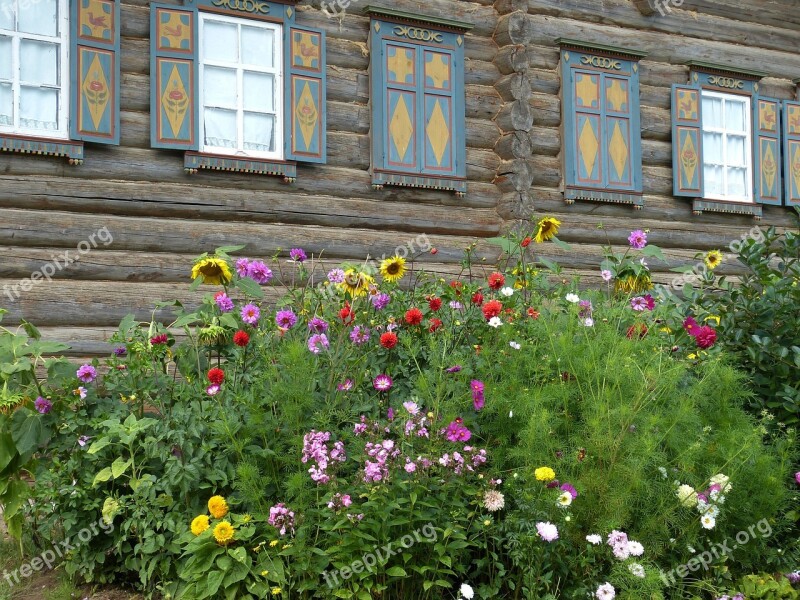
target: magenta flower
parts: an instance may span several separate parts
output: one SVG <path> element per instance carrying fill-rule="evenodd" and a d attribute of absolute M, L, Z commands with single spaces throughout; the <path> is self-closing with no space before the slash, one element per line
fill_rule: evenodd
<path fill-rule="evenodd" d="M 252 304 L 248 304 L 241 308 L 241 317 L 244 322 L 250 325 L 256 325 L 260 318 L 260 310 L 257 305 Z"/>
<path fill-rule="evenodd" d="M 276 324 L 281 328 L 285 329 L 289 329 L 295 325 L 297 321 L 297 317 L 294 312 L 290 309 L 286 309 L 277 312 L 275 319 Z"/>
<path fill-rule="evenodd" d="M 475 411 L 480 411 L 484 407 L 485 401 L 484 393 L 485 387 L 484 383 L 479 380 L 472 380 L 470 386 L 472 393 L 473 403 Z"/>
<path fill-rule="evenodd" d="M 270 515 L 268 521 L 269 524 L 278 529 L 281 536 L 285 535 L 288 530 L 294 533 L 294 519 L 295 515 L 293 511 L 288 510 L 283 502 L 276 505 L 270 508 Z"/>
<path fill-rule="evenodd" d="M 220 385 L 216 384 L 210 384 L 206 389 L 206 393 L 210 396 L 214 396 L 218 394 L 220 390 Z"/>
<path fill-rule="evenodd" d="M 309 338 L 308 343 L 308 348 L 312 353 L 317 354 L 329 348 L 329 340 L 325 334 L 314 334 Z"/>
<path fill-rule="evenodd" d="M 575 499 L 578 497 L 578 493 L 574 487 L 570 484 L 569 483 L 565 483 L 560 486 L 560 490 L 569 492 L 573 499 Z"/>
<path fill-rule="evenodd" d="M 795 479 L 798 485 L 800 485 L 800 471 L 795 474 Z"/>
<path fill-rule="evenodd" d="M 633 309 L 637 311 L 644 311 L 647 306 L 647 302 L 644 297 L 638 296 L 640 297 L 635 297 L 631 299 L 630 304 Z"/>
<path fill-rule="evenodd" d="M 342 383 L 338 384 L 337 387 L 338 391 L 348 391 L 352 389 L 353 387 L 353 382 L 351 379 L 347 379 Z"/>
<path fill-rule="evenodd" d="M 462 367 L 459 365 L 455 365 L 444 370 L 447 371 L 445 372 L 452 374 L 452 373 L 456 373 L 462 370 Z"/>
<path fill-rule="evenodd" d="M 649 311 L 653 311 L 655 309 L 656 305 L 655 299 L 649 294 L 645 294 L 644 298 L 646 302 L 646 307 Z"/>
<path fill-rule="evenodd" d="M 323 319 L 319 317 L 315 316 L 309 321 L 308 326 L 309 330 L 315 333 L 326 333 L 330 325 Z"/>
<path fill-rule="evenodd" d="M 633 230 L 628 238 L 630 246 L 635 249 L 643 249 L 647 244 L 647 235 L 644 231 L 640 230 Z"/>
<path fill-rule="evenodd" d="M 349 336 L 354 345 L 361 345 L 369 341 L 370 337 L 370 330 L 366 327 L 356 325 L 352 330 Z"/>
<path fill-rule="evenodd" d="M 272 279 L 273 275 L 272 271 L 262 261 L 252 261 L 247 265 L 246 272 L 247 276 L 262 285 L 267 284 Z"/>
<path fill-rule="evenodd" d="M 87 364 L 83 364 L 77 371 L 77 377 L 85 383 L 91 383 L 96 379 L 97 375 L 97 370 L 92 366 Z"/>
<path fill-rule="evenodd" d="M 36 410 L 41 414 L 46 414 L 50 412 L 52 408 L 52 402 L 40 396 L 35 400 L 34 405 Z"/>
<path fill-rule="evenodd" d="M 373 384 L 374 388 L 379 391 L 386 391 L 391 388 L 393 383 L 391 377 L 385 374 L 381 374 L 374 379 Z"/>
<path fill-rule="evenodd" d="M 307 256 L 303 249 L 299 248 L 294 248 L 290 250 L 290 257 L 294 262 L 302 263 L 307 260 Z"/>
<path fill-rule="evenodd" d="M 555 541 L 559 538 L 557 527 L 553 524 L 549 522 L 538 522 L 536 525 L 538 534 L 544 541 L 549 542 Z"/>
<path fill-rule="evenodd" d="M 236 261 L 235 268 L 239 276 L 243 278 L 248 276 L 248 271 L 250 263 L 249 259 L 245 258 L 241 258 Z"/>
<path fill-rule="evenodd" d="M 446 438 L 452 442 L 467 442 L 471 437 L 471 432 L 463 425 L 463 421 L 461 418 L 457 418 L 449 424 L 445 431 Z"/>
<path fill-rule="evenodd" d="M 233 301 L 229 298 L 225 292 L 218 292 L 214 297 L 215 302 L 222 313 L 226 313 L 230 312 L 234 309 L 234 305 Z"/>
<path fill-rule="evenodd" d="M 689 336 L 695 337 L 700 331 L 700 327 L 696 321 L 693 317 L 689 316 L 683 321 L 683 326 Z"/>

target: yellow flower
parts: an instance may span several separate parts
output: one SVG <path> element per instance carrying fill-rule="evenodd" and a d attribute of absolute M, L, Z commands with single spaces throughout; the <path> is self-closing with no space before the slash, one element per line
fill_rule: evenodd
<path fill-rule="evenodd" d="M 485 519 L 483 523 L 485 527 L 486 526 L 487 527 L 491 525 L 491 520 L 489 519 Z"/>
<path fill-rule="evenodd" d="M 534 474 L 537 480 L 546 482 L 555 479 L 555 472 L 549 467 L 540 467 L 535 470 Z"/>
<path fill-rule="evenodd" d="M 672 332 L 672 330 L 670 327 L 664 326 L 659 329 L 659 331 L 669 334 L 673 333 Z"/>
<path fill-rule="evenodd" d="M 630 275 L 616 279 L 614 285 L 615 292 L 630 293 L 640 293 L 654 288 L 649 274 L 642 273 L 638 276 L 634 275 Z"/>
<path fill-rule="evenodd" d="M 541 243 L 549 240 L 556 236 L 561 222 L 553 217 L 544 217 L 537 223 L 537 230 L 533 240 L 537 243 Z"/>
<path fill-rule="evenodd" d="M 722 253 L 718 250 L 714 250 L 707 252 L 704 258 L 705 265 L 710 269 L 708 270 L 714 270 L 723 261 L 723 257 Z"/>
<path fill-rule="evenodd" d="M 275 587 L 271 588 L 271 593 L 273 596 L 277 596 L 282 594 L 282 589 L 279 587 Z"/>
<path fill-rule="evenodd" d="M 268 577 L 267 576 L 269 572 L 268 570 L 265 570 L 261 572 L 261 576 L 266 577 Z"/>
<path fill-rule="evenodd" d="M 348 269 L 345 273 L 344 281 L 338 285 L 340 289 L 350 294 L 351 297 L 357 297 L 366 295 L 368 289 L 370 284 L 374 283 L 374 278 L 368 274 L 363 272 L 359 272 L 354 269 Z"/>
<path fill-rule="evenodd" d="M 217 495 L 210 498 L 208 502 L 208 508 L 213 517 L 219 519 L 225 517 L 228 513 L 228 506 L 226 500 L 221 496 Z"/>
<path fill-rule="evenodd" d="M 250 514 L 246 514 L 242 516 L 242 523 L 248 523 L 252 520 L 252 516 Z"/>
<path fill-rule="evenodd" d="M 219 544 L 225 545 L 233 539 L 234 535 L 234 529 L 228 521 L 222 521 L 216 525 L 213 531 L 213 536 Z"/>
<path fill-rule="evenodd" d="M 192 521 L 191 526 L 191 530 L 194 535 L 198 536 L 209 528 L 209 517 L 206 515 L 199 515 Z"/>
<path fill-rule="evenodd" d="M 697 358 L 697 354 L 693 353 L 690 353 L 687 357 L 688 359 L 693 360 Z"/>
<path fill-rule="evenodd" d="M 405 265 L 406 263 L 405 259 L 397 255 L 383 260 L 380 265 L 380 273 L 384 280 L 390 283 L 394 283 L 402 279 L 406 271 Z"/>
<path fill-rule="evenodd" d="M 272 540 L 269 545 L 273 548 L 277 546 L 279 542 L 277 541 L 279 540 Z"/>
<path fill-rule="evenodd" d="M 206 257 L 198 260 L 193 266 L 191 276 L 193 280 L 202 274 L 204 283 L 214 285 L 224 285 L 230 282 L 232 278 L 232 272 L 227 262 L 221 258 L 215 257 Z"/>
<path fill-rule="evenodd" d="M 709 315 L 705 320 L 706 322 L 713 321 L 715 322 L 716 326 L 719 326 L 721 320 L 719 316 L 715 315 Z"/>

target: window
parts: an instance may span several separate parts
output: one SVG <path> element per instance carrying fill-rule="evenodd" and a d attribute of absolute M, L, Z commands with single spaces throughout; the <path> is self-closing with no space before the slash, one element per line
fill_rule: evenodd
<path fill-rule="evenodd" d="M 643 204 L 642 181 L 638 62 L 645 54 L 637 51 L 590 44 L 573 40 L 559 39 L 562 58 L 562 98 L 564 198 L 569 205 L 576 200 L 586 200 L 630 204 L 639 209 Z"/>
<path fill-rule="evenodd" d="M 751 143 L 751 105 L 750 98 L 703 90 L 702 94 L 703 168 L 705 187 L 704 197 L 711 199 L 752 202 Z"/>
<path fill-rule="evenodd" d="M 202 53 L 200 76 L 202 143 L 200 151 L 227 154 L 281 159 L 283 154 L 282 123 L 282 87 L 281 26 L 235 18 L 206 14 L 201 14 L 201 43 Z"/>
<path fill-rule="evenodd" d="M 11 0 L 0 7 L 0 132 L 52 138 L 68 138 L 67 114 L 68 82 L 68 17 L 66 0 L 44 0 L 36 3 L 19 0 Z"/>
<path fill-rule="evenodd" d="M 465 91 L 464 82 L 464 33 L 472 26 L 462 23 L 412 15 L 393 10 L 370 7 L 367 11 L 373 19 L 371 23 L 372 141 L 373 145 L 372 172 L 373 187 L 380 189 L 385 185 L 394 185 L 449 190 L 462 196 L 466 191 Z"/>
<path fill-rule="evenodd" d="M 184 150 L 184 170 L 191 174 L 203 169 L 277 175 L 292 183 L 296 178 L 298 162 L 325 164 L 326 160 L 326 91 L 325 34 L 322 30 L 296 25 L 294 4 L 274 2 L 236 2 L 222 3 L 217 0 L 197 0 L 184 7 L 151 3 L 151 147 Z"/>

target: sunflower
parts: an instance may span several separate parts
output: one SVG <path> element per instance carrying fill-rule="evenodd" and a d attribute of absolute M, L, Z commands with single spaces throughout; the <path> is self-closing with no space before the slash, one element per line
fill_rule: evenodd
<path fill-rule="evenodd" d="M 233 539 L 234 535 L 234 529 L 228 521 L 222 521 L 216 525 L 213 531 L 213 535 L 216 541 L 220 544 L 225 545 Z"/>
<path fill-rule="evenodd" d="M 722 253 L 718 250 L 712 250 L 707 253 L 704 258 L 704 262 L 709 270 L 713 270 L 720 265 L 723 260 Z"/>
<path fill-rule="evenodd" d="M 405 266 L 406 262 L 405 259 L 397 255 L 383 260 L 380 265 L 380 273 L 384 280 L 390 283 L 394 283 L 402 279 L 406 271 Z"/>
<path fill-rule="evenodd" d="M 374 283 L 374 279 L 369 274 L 352 269 L 348 269 L 345 273 L 344 281 L 338 285 L 340 289 L 350 294 L 351 297 L 365 296 L 369 288 L 370 284 Z"/>
<path fill-rule="evenodd" d="M 232 272 L 227 262 L 220 258 L 212 256 L 201 258 L 196 261 L 192 269 L 191 276 L 193 280 L 202 274 L 204 283 L 214 285 L 226 285 L 232 280 Z"/>
<path fill-rule="evenodd" d="M 652 281 L 650 275 L 646 273 L 643 273 L 638 275 L 630 274 L 619 277 L 615 280 L 614 285 L 615 292 L 620 293 L 640 293 L 652 289 L 653 287 Z"/>
<path fill-rule="evenodd" d="M 537 243 L 548 241 L 555 237 L 561 224 L 560 221 L 553 217 L 544 217 L 538 222 L 534 240 Z"/>
<path fill-rule="evenodd" d="M 219 519 L 225 517 L 228 513 L 228 506 L 226 500 L 221 496 L 217 495 L 210 498 L 208 502 L 208 508 L 213 517 Z"/>
<path fill-rule="evenodd" d="M 209 528 L 209 517 L 206 515 L 199 515 L 192 521 L 191 526 L 191 530 L 194 535 L 198 536 L 204 532 Z"/>

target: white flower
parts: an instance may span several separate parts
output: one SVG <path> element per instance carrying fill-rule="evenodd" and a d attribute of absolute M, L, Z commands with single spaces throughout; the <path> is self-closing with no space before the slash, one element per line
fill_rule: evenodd
<path fill-rule="evenodd" d="M 473 588 L 469 585 L 464 582 L 460 587 L 459 591 L 458 598 L 463 598 L 467 600 L 471 600 L 474 596 L 474 592 Z"/>
<path fill-rule="evenodd" d="M 640 264 L 645 267 L 647 267 L 647 264 L 644 258 L 641 258 L 640 260 Z"/>
<path fill-rule="evenodd" d="M 511 297 L 514 293 L 514 289 L 510 287 L 503 287 L 500 291 L 501 294 L 506 297 Z"/>
<path fill-rule="evenodd" d="M 513 418 L 513 410 L 510 410 L 509 413 L 509 418 Z"/>
<path fill-rule="evenodd" d="M 645 578 L 646 575 L 644 567 L 638 563 L 631 563 L 628 567 L 631 573 L 635 576 L 641 578 Z"/>
<path fill-rule="evenodd" d="M 706 514 L 701 519 L 701 523 L 704 528 L 709 530 L 714 528 L 716 523 L 715 519 L 712 515 Z"/>
<path fill-rule="evenodd" d="M 716 505 L 712 504 L 705 504 L 700 512 L 701 512 L 701 515 L 709 515 L 715 519 L 719 514 L 719 509 Z"/>
<path fill-rule="evenodd" d="M 628 550 L 631 556 L 641 556 L 644 552 L 644 548 L 642 544 L 637 541 L 628 541 Z"/>
<path fill-rule="evenodd" d="M 686 484 L 683 484 L 678 487 L 676 494 L 682 505 L 689 507 L 693 507 L 697 505 L 698 501 L 698 497 L 697 493 L 693 487 Z"/>
<path fill-rule="evenodd" d="M 720 473 L 711 477 L 710 482 L 712 485 L 716 484 L 720 486 L 722 493 L 729 493 L 731 489 L 731 485 L 729 482 L 729 477 L 725 475 Z"/>
<path fill-rule="evenodd" d="M 493 317 L 488 321 L 488 325 L 494 328 L 496 328 L 502 325 L 502 320 L 498 317 Z"/>
<path fill-rule="evenodd" d="M 580 301 L 580 297 L 573 293 L 569 293 L 571 294 L 567 294 L 565 298 L 568 302 L 573 303 L 577 303 Z"/>
<path fill-rule="evenodd" d="M 693 554 L 697 552 L 696 551 L 692 546 L 688 545 L 687 546 L 687 550 L 691 553 Z"/>
<path fill-rule="evenodd" d="M 504 508 L 504 497 L 502 493 L 496 490 L 488 490 L 484 495 L 483 502 L 484 500 L 484 507 L 490 512 L 495 512 Z"/>
<path fill-rule="evenodd" d="M 522 347 L 521 346 L 518 342 L 512 341 L 509 344 L 512 349 L 518 350 Z"/>
<path fill-rule="evenodd" d="M 663 478 L 667 478 L 668 474 L 666 468 L 662 467 L 659 467 L 658 469 L 660 473 L 661 473 Z"/>
<path fill-rule="evenodd" d="M 595 597 L 599 600 L 612 600 L 615 598 L 616 594 L 614 587 L 610 583 L 606 582 L 598 587 L 595 593 Z"/>
<path fill-rule="evenodd" d="M 557 500 L 557 505 L 563 508 L 570 506 L 573 500 L 572 494 L 568 491 L 566 491 L 560 495 Z"/>
<path fill-rule="evenodd" d="M 593 545 L 598 545 L 602 543 L 602 537 L 596 534 L 586 535 L 586 540 Z"/>
<path fill-rule="evenodd" d="M 594 321 L 591 317 L 587 317 L 582 321 L 583 325 L 587 327 L 591 327 L 594 325 Z"/>

